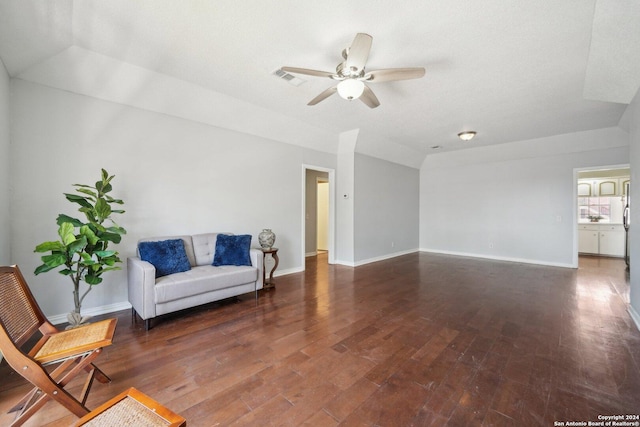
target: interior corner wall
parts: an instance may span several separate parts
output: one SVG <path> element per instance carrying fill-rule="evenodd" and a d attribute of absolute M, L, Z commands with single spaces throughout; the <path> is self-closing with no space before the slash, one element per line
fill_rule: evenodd
<path fill-rule="evenodd" d="M 574 168 L 629 164 L 629 148 L 628 133 L 616 127 L 554 136 L 546 138 L 482 147 L 427 156 L 421 169 L 420 188 L 420 250 L 568 267 L 573 267 L 576 234 L 574 218 L 576 201 L 574 197 L 575 185 Z"/>
<path fill-rule="evenodd" d="M 54 272 L 35 276 L 32 272 L 40 264 L 39 255 L 33 252 L 36 244 L 57 238 L 56 216 L 60 213 L 79 215 L 76 207 L 64 199 L 63 193 L 73 191 L 72 183 L 95 183 L 102 167 L 115 176 L 113 195 L 124 200 L 126 213 L 118 217 L 118 223 L 129 231 L 116 248 L 123 260 L 135 254 L 136 242 L 143 237 L 216 232 L 248 233 L 253 236 L 253 246 L 258 246 L 257 236 L 263 228 L 271 228 L 276 233 L 280 262 L 277 273 L 301 271 L 304 267 L 301 250 L 302 164 L 312 164 L 331 169 L 336 169 L 336 155 L 317 151 L 260 137 L 72 93 L 11 78 L 12 156 L 14 193 L 10 200 L 12 207 L 13 262 L 19 264 L 45 314 L 49 316 L 67 314 L 73 307 L 69 279 Z M 105 275 L 105 280 L 89 294 L 82 309 L 122 304 L 127 302 L 126 261 L 122 270 Z"/>
<path fill-rule="evenodd" d="M 12 263 L 11 250 L 11 238 L 10 209 L 11 201 L 10 192 L 11 184 L 10 139 L 10 78 L 2 62 L 0 60 L 0 199 L 3 203 L 0 203 L 0 265 L 8 265 Z"/>
<path fill-rule="evenodd" d="M 629 131 L 630 153 L 631 176 L 630 199 L 630 226 L 629 231 L 630 253 L 630 312 L 640 330 L 640 201 L 640 89 L 629 106 L 630 111 Z"/>
<path fill-rule="evenodd" d="M 335 263 L 342 264 L 350 266 L 354 265 L 355 244 L 354 235 L 354 196 L 354 181 L 355 149 L 359 132 L 359 128 L 343 132 L 339 136 L 337 159 L 336 182 L 335 233 L 336 238 L 335 245 L 336 250 Z"/>
<path fill-rule="evenodd" d="M 354 225 L 355 249 L 355 264 L 357 265 L 405 253 L 417 251 L 419 242 L 418 236 L 419 226 L 419 185 L 420 173 L 417 169 L 356 153 L 355 158 Z"/>

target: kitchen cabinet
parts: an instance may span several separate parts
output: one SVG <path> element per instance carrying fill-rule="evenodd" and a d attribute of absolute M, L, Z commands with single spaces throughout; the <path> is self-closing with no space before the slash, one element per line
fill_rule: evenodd
<path fill-rule="evenodd" d="M 591 182 L 583 181 L 579 181 L 577 187 L 577 195 L 580 197 L 588 197 L 592 196 L 592 189 Z"/>
<path fill-rule="evenodd" d="M 579 253 L 619 257 L 624 257 L 625 236 L 624 227 L 620 224 L 580 224 L 578 227 L 578 249 Z"/>
<path fill-rule="evenodd" d="M 578 225 L 578 252 L 588 254 L 599 254 L 599 234 L 600 230 L 598 225 Z"/>
<path fill-rule="evenodd" d="M 620 191 L 621 195 L 626 196 L 627 194 L 627 185 L 630 184 L 630 179 L 628 178 L 624 178 L 620 179 Z"/>
<path fill-rule="evenodd" d="M 609 256 L 622 257 L 624 256 L 625 234 L 624 229 L 622 225 L 608 225 L 610 226 L 600 225 L 601 228 L 599 236 L 599 254 Z"/>
<path fill-rule="evenodd" d="M 602 197 L 621 196 L 625 194 L 625 183 L 631 182 L 630 181 L 629 177 L 624 177 L 620 178 L 613 178 L 579 179 L 577 185 L 577 195 L 580 197 Z"/>
<path fill-rule="evenodd" d="M 605 179 L 603 180 L 596 180 L 597 190 L 597 195 L 602 197 L 619 195 L 618 188 L 619 188 L 617 179 Z"/>

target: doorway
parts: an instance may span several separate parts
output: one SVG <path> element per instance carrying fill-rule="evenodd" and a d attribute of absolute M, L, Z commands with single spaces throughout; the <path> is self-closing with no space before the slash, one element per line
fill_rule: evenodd
<path fill-rule="evenodd" d="M 335 215 L 334 211 L 335 187 L 335 171 L 331 169 L 303 164 L 303 190 L 302 223 L 303 227 L 302 234 L 302 257 L 305 261 L 307 257 L 317 256 L 319 252 L 325 256 L 329 264 L 333 264 L 335 256 Z"/>
<path fill-rule="evenodd" d="M 328 225 L 329 219 L 329 183 L 327 179 L 323 178 L 317 178 L 317 215 L 316 252 L 320 253 L 320 252 L 324 253 L 328 252 L 328 235 L 329 229 Z"/>
<path fill-rule="evenodd" d="M 621 258 L 626 260 L 628 255 L 627 238 L 628 224 L 627 220 L 629 199 L 628 190 L 630 182 L 630 172 L 629 165 L 613 165 L 594 168 L 582 168 L 574 170 L 575 183 L 574 188 L 574 225 L 575 239 L 574 260 L 577 268 L 579 256 Z"/>

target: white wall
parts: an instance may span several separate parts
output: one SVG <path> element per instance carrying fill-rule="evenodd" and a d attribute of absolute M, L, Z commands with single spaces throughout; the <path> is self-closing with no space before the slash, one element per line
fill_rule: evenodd
<path fill-rule="evenodd" d="M 10 241 L 11 237 L 10 210 L 10 181 L 11 173 L 10 150 L 10 119 L 9 115 L 10 87 L 10 79 L 2 61 L 0 59 L 0 202 L 0 265 L 8 265 L 12 262 Z"/>
<path fill-rule="evenodd" d="M 419 170 L 357 153 L 355 157 L 355 189 L 354 193 L 355 257 L 356 265 L 388 257 L 392 254 L 412 252 L 418 250 L 419 210 Z"/>
<path fill-rule="evenodd" d="M 481 147 L 460 151 L 430 155 L 424 160 L 420 176 L 420 246 L 421 250 L 565 266 L 572 266 L 574 257 L 574 214 L 575 210 L 574 187 L 574 168 L 624 164 L 629 162 L 628 134 L 619 128 L 608 128 L 506 144 Z"/>
<path fill-rule="evenodd" d="M 631 206 L 630 213 L 631 217 L 629 233 L 630 245 L 630 301 L 631 305 L 630 312 L 640 330 L 640 201 L 640 89 L 628 108 L 629 122 L 630 161 L 631 167 L 631 179 L 630 196 Z"/>
<path fill-rule="evenodd" d="M 336 249 L 335 264 L 354 265 L 354 250 L 355 246 L 354 229 L 354 179 L 355 149 L 359 132 L 359 129 L 354 129 L 349 131 L 343 132 L 339 135 L 339 140 L 337 156 L 336 185 L 336 224 L 335 228 L 336 240 Z"/>
<path fill-rule="evenodd" d="M 60 213 L 75 214 L 77 209 L 64 199 L 63 193 L 73 191 L 73 183 L 91 183 L 98 179 L 101 166 L 116 175 L 113 194 L 126 202 L 120 224 L 129 232 L 117 247 L 123 259 L 134 254 L 137 239 L 150 236 L 226 231 L 253 234 L 256 247 L 258 233 L 264 228 L 272 228 L 277 236 L 281 273 L 301 270 L 303 263 L 301 256 L 301 164 L 312 164 L 329 168 L 336 168 L 336 156 L 187 120 L 58 90 L 20 80 L 12 79 L 13 146 L 12 159 L 15 194 L 11 201 L 13 206 L 14 262 L 19 263 L 46 315 L 66 314 L 72 307 L 71 286 L 67 278 L 53 272 L 35 277 L 32 272 L 39 263 L 39 255 L 32 251 L 38 243 L 56 238 L 55 218 Z M 106 281 L 95 289 L 85 301 L 83 309 L 121 303 L 127 300 L 125 270 L 104 277 Z"/>

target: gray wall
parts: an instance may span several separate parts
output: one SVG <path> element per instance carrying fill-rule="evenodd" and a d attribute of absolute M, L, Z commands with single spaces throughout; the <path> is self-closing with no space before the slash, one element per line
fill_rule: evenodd
<path fill-rule="evenodd" d="M 10 239 L 11 235 L 10 210 L 11 199 L 10 194 L 10 180 L 11 174 L 10 151 L 10 120 L 9 116 L 10 94 L 10 80 L 3 63 L 0 60 L 0 265 L 7 265 L 12 263 Z"/>
<path fill-rule="evenodd" d="M 631 314 L 633 315 L 637 325 L 640 329 L 640 89 L 629 107 L 628 113 L 630 118 L 629 128 L 631 175 L 631 183 L 630 199 L 632 204 L 630 212 L 631 216 L 631 223 L 629 236 L 631 245 L 630 250 L 630 290 Z"/>
<path fill-rule="evenodd" d="M 315 254 L 317 249 L 317 178 L 328 179 L 328 173 L 325 172 L 307 169 L 306 172 L 306 181 L 305 188 L 306 192 L 305 209 L 305 254 Z"/>
<path fill-rule="evenodd" d="M 143 237 L 221 231 L 253 234 L 255 247 L 258 233 L 264 228 L 272 228 L 276 234 L 280 260 L 279 273 L 298 271 L 303 268 L 301 230 L 302 182 L 301 165 L 306 163 L 335 169 L 336 156 L 183 119 L 96 99 L 14 79 L 12 83 L 13 143 L 13 179 L 16 193 L 29 196 L 12 198 L 12 229 L 14 234 L 13 261 L 20 264 L 39 301 L 48 315 L 61 315 L 73 307 L 69 280 L 56 273 L 35 276 L 31 273 L 39 263 L 39 256 L 32 251 L 39 242 L 56 239 L 55 217 L 60 213 L 76 214 L 76 208 L 64 199 L 63 193 L 73 191 L 72 183 L 91 183 L 98 179 L 101 166 L 114 175 L 114 196 L 124 199 L 126 212 L 119 223 L 129 231 L 118 248 L 123 259 L 134 254 L 137 240 Z M 120 271 L 109 275 L 85 300 L 84 309 L 127 302 L 126 272 Z"/>
<path fill-rule="evenodd" d="M 419 209 L 419 170 L 356 153 L 355 158 L 354 224 L 355 248 L 355 261 L 356 265 L 366 262 L 389 257 L 389 255 L 418 251 Z"/>
<path fill-rule="evenodd" d="M 421 169 L 420 194 L 420 245 L 422 250 L 571 267 L 577 259 L 575 243 L 576 227 L 574 220 L 576 206 L 574 168 L 626 164 L 629 160 L 628 134 L 616 127 L 507 144 L 490 146 L 428 156 Z"/>

